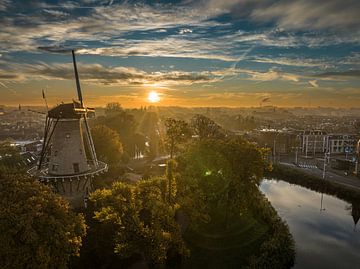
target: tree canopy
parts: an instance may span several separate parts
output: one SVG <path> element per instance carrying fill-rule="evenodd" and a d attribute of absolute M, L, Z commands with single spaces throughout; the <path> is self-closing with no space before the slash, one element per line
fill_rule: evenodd
<path fill-rule="evenodd" d="M 203 115 L 199 114 L 197 114 L 192 118 L 191 123 L 192 126 L 196 135 L 198 135 L 200 139 L 205 139 L 209 138 L 220 139 L 225 137 L 225 133 L 221 126 L 209 118 Z"/>
<path fill-rule="evenodd" d="M 3 171 L 11 172 L 21 168 L 21 163 L 22 163 L 21 159 L 20 152 L 17 148 L 11 145 L 11 141 L 10 140 L 6 140 L 4 141 L 0 141 L 0 172 Z"/>
<path fill-rule="evenodd" d="M 178 158 L 179 164 L 178 170 L 181 176 L 178 179 L 178 191 L 180 197 L 196 195 L 192 200 L 196 200 L 205 207 L 209 215 L 214 207 L 223 208 L 224 212 L 236 212 L 241 213 L 241 209 L 246 210 L 251 197 L 258 192 L 258 185 L 267 166 L 263 151 L 247 141 L 240 138 L 234 138 L 225 140 L 217 139 L 206 139 L 198 141 L 188 148 L 187 152 Z"/>
<path fill-rule="evenodd" d="M 92 136 L 96 150 L 97 155 L 99 159 L 104 161 L 110 165 L 110 166 L 117 165 L 121 162 L 122 157 L 123 153 L 123 149 L 121 141 L 119 134 L 115 131 L 104 125 L 98 125 L 94 126 L 91 130 Z"/>
<path fill-rule="evenodd" d="M 96 123 L 99 124 L 105 125 L 118 133 L 120 137 L 123 144 L 124 148 L 129 154 L 133 153 L 134 142 L 132 144 L 132 138 L 136 131 L 137 123 L 134 118 L 135 117 L 122 109 L 112 108 L 106 112 L 106 116 L 101 116 L 96 119 Z"/>
<path fill-rule="evenodd" d="M 143 257 L 149 264 L 156 265 L 164 263 L 170 250 L 180 254 L 186 254 L 186 249 L 182 240 L 179 226 L 175 220 L 175 214 L 176 206 L 170 206 L 166 201 L 166 178 L 154 178 L 146 181 L 140 181 L 135 185 L 131 185 L 119 182 L 114 183 L 112 188 L 94 191 L 90 198 L 96 205 L 94 218 L 104 224 L 112 224 L 115 244 L 113 249 L 121 258 L 129 258 L 135 255 Z"/>
<path fill-rule="evenodd" d="M 190 126 L 185 122 L 186 121 L 169 118 L 165 120 L 166 134 L 166 143 L 170 153 L 170 156 L 172 159 L 174 154 L 177 149 L 178 144 L 179 144 L 186 141 L 187 140 L 191 137 L 191 131 Z"/>
<path fill-rule="evenodd" d="M 70 210 L 68 202 L 59 196 L 53 193 L 49 188 L 33 179 L 18 175 L 0 175 L 0 268 L 67 268 L 67 264 L 69 260 L 70 256 L 78 255 L 80 247 L 82 243 L 82 238 L 85 234 L 86 226 L 82 215 L 75 214 Z"/>

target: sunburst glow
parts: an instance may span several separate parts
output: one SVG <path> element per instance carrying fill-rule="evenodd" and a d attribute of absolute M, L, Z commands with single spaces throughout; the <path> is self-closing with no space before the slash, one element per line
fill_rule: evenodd
<path fill-rule="evenodd" d="M 149 91 L 148 97 L 148 101 L 152 103 L 155 103 L 160 101 L 160 97 L 158 93 L 155 91 L 151 91 L 150 93 Z"/>

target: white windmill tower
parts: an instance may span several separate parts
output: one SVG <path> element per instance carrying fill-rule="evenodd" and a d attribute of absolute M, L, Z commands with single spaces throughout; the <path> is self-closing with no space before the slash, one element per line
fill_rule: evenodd
<path fill-rule="evenodd" d="M 78 207 L 83 205 L 92 187 L 92 180 L 96 175 L 107 171 L 108 166 L 97 159 L 95 149 L 89 127 L 87 118 L 90 113 L 94 113 L 94 108 L 89 108 L 84 106 L 76 62 L 74 50 L 72 50 L 73 63 L 75 75 L 78 96 L 78 100 L 71 103 L 63 103 L 49 110 L 47 114 L 44 135 L 42 152 L 37 166 L 32 168 L 28 172 L 29 174 L 36 177 L 45 184 L 51 185 L 54 191 L 67 198 L 74 207 Z"/>

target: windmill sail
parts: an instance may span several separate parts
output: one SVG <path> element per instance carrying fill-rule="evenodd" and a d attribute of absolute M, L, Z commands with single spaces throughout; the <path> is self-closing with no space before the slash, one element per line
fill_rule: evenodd
<path fill-rule="evenodd" d="M 76 108 L 76 104 L 74 102 L 74 111 L 77 112 L 86 112 L 83 115 L 86 132 L 86 138 L 89 146 L 91 157 L 95 166 L 99 165 L 98 164 L 95 148 L 88 123 L 86 118 L 87 110 L 84 106 L 79 77 L 77 67 L 75 53 L 73 49 L 72 51 L 73 63 L 75 75 L 77 90 L 78 96 L 81 106 L 80 108 Z"/>
<path fill-rule="evenodd" d="M 75 75 L 77 90 L 78 95 L 78 99 L 80 102 L 83 107 L 83 101 L 81 89 L 78 73 L 76 62 L 75 53 L 73 49 L 72 51 L 73 63 Z"/>

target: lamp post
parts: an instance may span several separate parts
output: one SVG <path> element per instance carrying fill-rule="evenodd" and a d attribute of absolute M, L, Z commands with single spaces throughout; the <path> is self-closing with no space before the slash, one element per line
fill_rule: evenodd
<path fill-rule="evenodd" d="M 328 156 L 328 155 L 327 151 L 324 156 L 324 159 L 323 172 L 322 178 L 325 179 L 326 173 L 326 165 L 328 164 L 326 164 Z"/>
<path fill-rule="evenodd" d="M 295 164 L 298 165 L 298 154 L 299 144 L 301 144 L 301 140 L 300 135 L 298 135 L 296 136 L 296 140 L 295 144 L 296 142 L 296 146 L 295 149 L 296 147 L 295 156 Z"/>
<path fill-rule="evenodd" d="M 358 166 L 360 151 L 359 153 L 360 149 L 360 138 L 357 143 L 356 150 L 356 156 L 355 169 L 354 174 L 357 175 L 358 175 Z"/>

